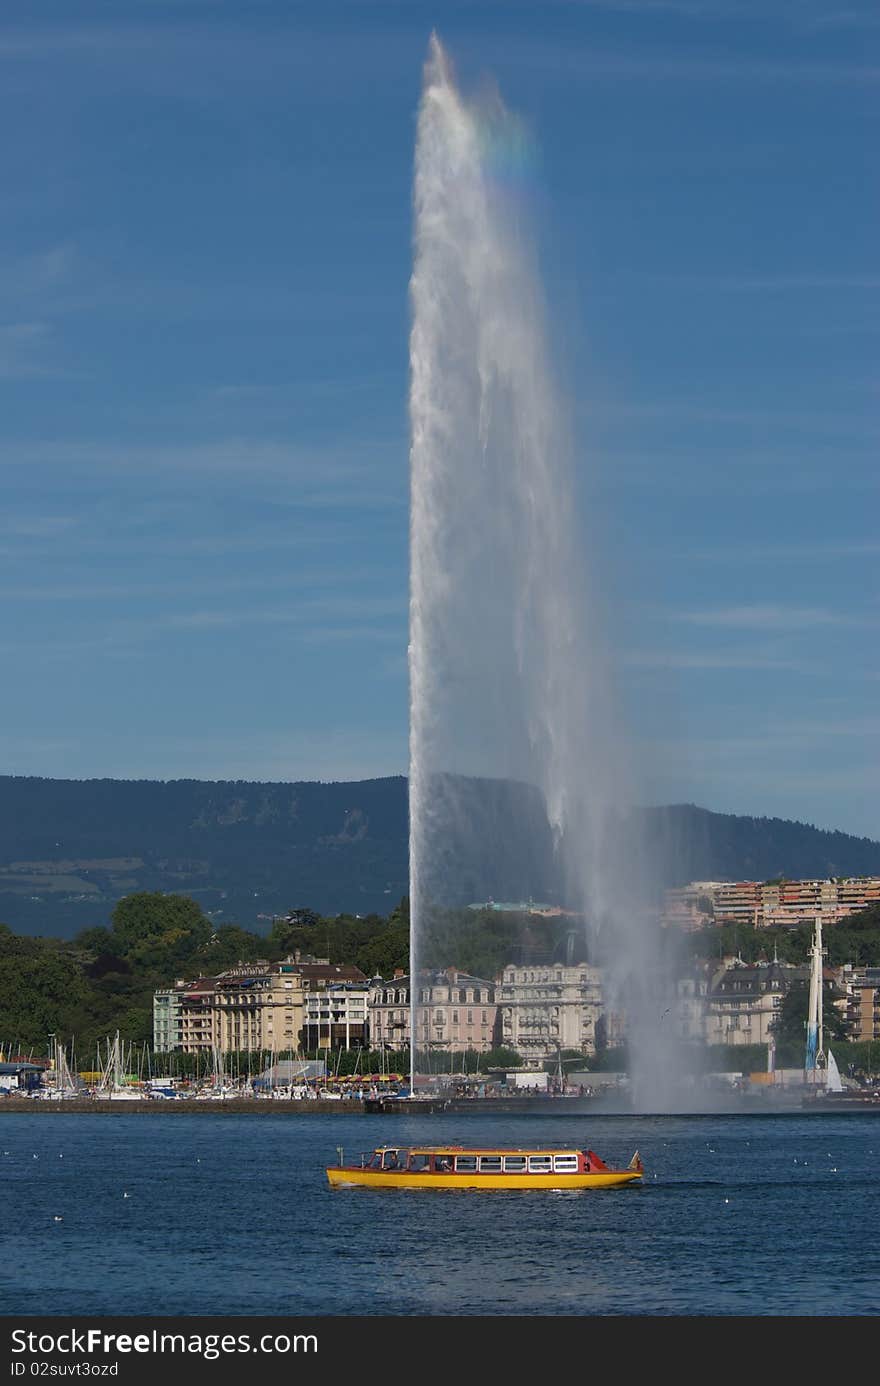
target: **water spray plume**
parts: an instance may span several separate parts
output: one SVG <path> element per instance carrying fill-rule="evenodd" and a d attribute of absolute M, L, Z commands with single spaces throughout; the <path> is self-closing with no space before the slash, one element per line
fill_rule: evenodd
<path fill-rule="evenodd" d="M 466 903 L 465 893 L 516 871 L 527 893 L 546 887 L 586 921 L 592 959 L 603 964 L 609 1004 L 627 1008 L 635 1050 L 658 1053 L 656 1035 L 641 1044 L 632 983 L 651 964 L 651 931 L 643 927 L 651 880 L 630 832 L 633 789 L 625 743 L 617 724 L 614 687 L 584 523 L 575 518 L 575 466 L 566 410 L 554 384 L 547 324 L 526 204 L 510 180 L 494 177 L 491 150 L 522 141 L 522 128 L 495 98 L 489 106 L 463 98 L 437 35 L 431 35 L 418 120 L 414 188 L 414 264 L 411 282 L 410 760 L 409 764 L 412 1053 L 414 1078 L 427 1017 L 417 1009 L 420 970 L 464 962 L 448 955 L 450 908 Z"/>

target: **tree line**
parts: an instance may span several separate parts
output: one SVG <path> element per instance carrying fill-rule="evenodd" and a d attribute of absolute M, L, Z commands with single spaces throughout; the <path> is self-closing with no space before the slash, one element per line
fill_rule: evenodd
<path fill-rule="evenodd" d="M 136 1046 L 152 1043 L 152 1001 L 154 991 L 177 980 L 213 975 L 240 962 L 277 961 L 295 952 L 357 966 L 368 977 L 389 977 L 408 968 L 409 906 L 405 898 L 387 915 L 321 917 L 309 908 L 292 909 L 263 936 L 230 924 L 215 926 L 195 900 L 183 895 L 141 891 L 117 902 L 109 927 L 85 929 L 71 941 L 17 935 L 0 923 L 0 1042 L 5 1052 L 46 1054 L 51 1033 L 67 1043 L 73 1037 L 80 1058 L 94 1053 L 98 1044 L 118 1029 L 122 1040 Z M 423 962 L 427 966 L 455 965 L 482 978 L 494 979 L 504 964 L 536 958 L 563 961 L 570 945 L 571 922 L 534 920 L 523 915 L 449 910 L 435 920 Z M 738 954 L 745 962 L 770 961 L 775 949 L 780 961 L 806 964 L 812 939 L 812 928 L 762 930 L 725 924 L 673 940 L 679 959 L 707 960 Z M 880 906 L 871 906 L 825 931 L 828 964 L 880 965 Z M 804 1000 L 795 986 L 791 1008 Z M 586 931 L 581 930 L 580 947 L 588 952 Z"/>

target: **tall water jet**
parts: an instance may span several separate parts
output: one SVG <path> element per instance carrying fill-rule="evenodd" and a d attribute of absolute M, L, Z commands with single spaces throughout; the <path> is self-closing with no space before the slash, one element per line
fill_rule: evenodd
<path fill-rule="evenodd" d="M 429 1068 L 430 1020 L 419 982 L 423 970 L 468 963 L 451 908 L 462 906 L 465 887 L 502 886 L 500 865 L 530 893 L 544 889 L 578 913 L 593 931 L 594 960 L 602 962 L 619 1007 L 637 1006 L 632 981 L 644 975 L 651 941 L 642 926 L 644 904 L 626 807 L 632 798 L 623 746 L 615 723 L 613 686 L 596 603 L 582 559 L 587 533 L 575 518 L 573 452 L 565 413 L 553 382 L 544 309 L 523 192 L 530 148 L 523 128 L 497 98 L 467 101 L 456 86 L 447 56 L 435 35 L 430 43 L 418 120 L 414 190 L 414 265 L 411 283 L 410 763 L 411 1077 Z"/>

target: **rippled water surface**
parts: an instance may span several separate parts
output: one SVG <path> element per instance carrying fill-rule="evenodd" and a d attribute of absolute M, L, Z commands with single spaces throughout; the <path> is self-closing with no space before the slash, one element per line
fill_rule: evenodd
<path fill-rule="evenodd" d="M 568 1118 L 167 1115 L 40 1115 L 0 1117 L 0 1163 L 4 1200 L 4 1252 L 0 1269 L 0 1313 L 181 1315 L 636 1315 L 874 1315 L 880 1303 L 880 1254 L 876 1238 L 880 1115 Z M 611 1191 L 490 1193 L 329 1189 L 323 1170 L 342 1144 L 348 1157 L 386 1141 L 510 1145 L 566 1144 L 592 1147 L 610 1164 L 626 1163 L 638 1147 L 646 1165 L 645 1185 Z"/>

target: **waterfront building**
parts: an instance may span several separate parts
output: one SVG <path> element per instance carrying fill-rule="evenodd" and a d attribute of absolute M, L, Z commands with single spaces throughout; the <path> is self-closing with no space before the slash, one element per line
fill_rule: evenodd
<path fill-rule="evenodd" d="M 511 964 L 504 968 L 498 991 L 498 1002 L 502 1045 L 519 1053 L 525 1061 L 544 1062 L 566 1048 L 590 1055 L 597 1050 L 597 1032 L 601 1033 L 600 1021 L 605 1024 L 600 970 L 585 963 L 572 965 L 558 963 L 530 966 Z M 619 1037 L 609 1032 L 604 1036 L 607 1043 L 615 1043 Z"/>
<path fill-rule="evenodd" d="M 665 926 L 693 930 L 724 923 L 738 923 L 757 928 L 813 926 L 817 917 L 821 917 L 824 926 L 837 924 L 848 915 L 880 901 L 880 877 L 850 877 L 789 881 L 695 881 L 684 887 L 666 891 L 662 921 Z"/>
<path fill-rule="evenodd" d="M 154 994 L 153 1003 L 153 1047 L 155 1053 L 168 1053 L 181 1048 L 181 990 L 184 984 L 180 981 L 172 987 L 157 990 Z"/>
<path fill-rule="evenodd" d="M 331 1027 L 337 1024 L 336 1043 L 346 1035 L 356 1043 L 363 1043 L 366 1024 L 367 978 L 355 967 L 329 963 L 326 959 L 302 961 L 293 956 L 275 964 L 264 960 L 239 964 L 215 976 L 176 982 L 173 987 L 158 989 L 154 995 L 154 1047 L 158 1053 L 179 1050 L 188 1053 L 275 1051 L 298 1051 L 308 1042 L 307 1021 L 317 1026 L 329 1016 Z"/>
<path fill-rule="evenodd" d="M 485 1053 L 496 1047 L 497 1011 L 494 982 L 475 977 L 454 967 L 439 971 L 425 970 L 419 975 L 417 1048 L 420 1052 L 461 1053 L 468 1051 Z M 406 1049 L 410 1042 L 410 978 L 399 970 L 390 980 L 374 979 L 370 988 L 369 1010 L 370 1044 L 373 1049 Z"/>
<path fill-rule="evenodd" d="M 692 882 L 684 887 L 666 890 L 661 920 L 663 926 L 689 932 L 711 926 L 714 922 L 713 905 L 713 890 L 721 883 L 713 882 Z"/>
<path fill-rule="evenodd" d="M 411 1030 L 410 1019 L 410 978 L 401 969 L 397 969 L 392 978 L 386 980 L 376 976 L 370 983 L 368 1003 L 368 1020 L 370 1048 L 377 1050 L 401 1050 L 409 1047 Z"/>
<path fill-rule="evenodd" d="M 304 1001 L 305 1009 L 303 1047 L 309 1052 L 325 1049 L 345 1049 L 366 1047 L 368 1040 L 368 1011 L 370 984 L 365 977 L 361 980 L 333 981 L 305 994 Z"/>
<path fill-rule="evenodd" d="M 211 1052 L 214 1041 L 214 1020 L 212 1007 L 214 983 L 212 978 L 199 978 L 192 981 L 175 983 L 175 989 L 178 993 L 177 1010 L 179 1049 L 186 1053 Z"/>
<path fill-rule="evenodd" d="M 807 977 L 808 970 L 777 962 L 748 964 L 738 958 L 729 959 L 713 976 L 706 992 L 704 1037 L 707 1044 L 734 1046 L 767 1044 L 777 1024 L 784 996 L 795 979 Z"/>
<path fill-rule="evenodd" d="M 242 964 L 215 977 L 212 1007 L 215 1042 L 222 1052 L 269 1050 L 296 1051 L 300 1046 L 304 1020 L 304 986 L 295 964 Z"/>
<path fill-rule="evenodd" d="M 46 1066 L 17 1058 L 16 1060 L 0 1062 L 0 1091 L 11 1093 L 35 1091 L 41 1086 Z"/>
<path fill-rule="evenodd" d="M 711 964 L 697 961 L 690 970 L 677 977 L 676 997 L 673 1009 L 678 1039 L 687 1041 L 702 1042 L 705 1036 L 707 1001 L 711 977 Z"/>
<path fill-rule="evenodd" d="M 880 967 L 848 965 L 841 968 L 839 974 L 840 982 L 845 989 L 847 999 L 846 1012 L 850 1031 L 849 1038 L 854 1042 L 880 1040 Z"/>

